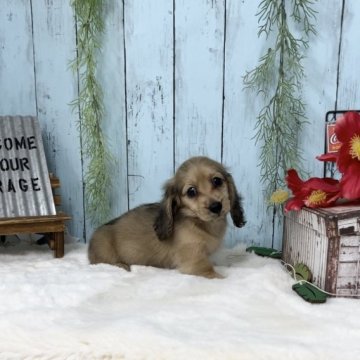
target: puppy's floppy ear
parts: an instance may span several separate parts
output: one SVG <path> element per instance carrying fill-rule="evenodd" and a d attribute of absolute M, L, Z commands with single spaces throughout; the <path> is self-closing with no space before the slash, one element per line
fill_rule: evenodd
<path fill-rule="evenodd" d="M 229 195 L 230 201 L 230 205 L 231 207 L 230 212 L 233 222 L 236 227 L 243 227 L 246 223 L 246 221 L 244 215 L 244 211 L 241 203 L 242 199 L 240 195 L 238 193 L 233 179 L 230 173 L 226 173 L 226 178 L 228 186 Z"/>
<path fill-rule="evenodd" d="M 171 236 L 173 232 L 174 224 L 174 217 L 178 209 L 179 203 L 179 199 L 177 189 L 175 185 L 175 180 L 171 179 L 165 184 L 164 191 L 164 195 L 163 199 L 160 204 L 160 208 L 157 216 L 154 223 L 154 229 L 160 241 L 161 240 L 165 240 Z"/>

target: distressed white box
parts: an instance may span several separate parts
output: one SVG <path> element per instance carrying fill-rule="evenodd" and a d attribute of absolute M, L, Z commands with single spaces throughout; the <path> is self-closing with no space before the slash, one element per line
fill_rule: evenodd
<path fill-rule="evenodd" d="M 345 205 L 326 208 L 312 209 L 304 208 L 300 211 L 292 211 L 285 214 L 283 241 L 283 260 L 292 265 L 303 263 L 308 266 L 313 275 L 312 282 L 324 290 L 340 296 L 360 295 L 360 285 L 359 281 L 360 271 L 360 205 Z"/>

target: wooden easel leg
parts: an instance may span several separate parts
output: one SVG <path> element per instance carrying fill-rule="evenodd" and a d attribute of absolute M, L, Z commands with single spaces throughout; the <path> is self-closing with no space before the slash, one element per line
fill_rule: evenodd
<path fill-rule="evenodd" d="M 54 251 L 54 256 L 57 258 L 62 258 L 64 255 L 64 232 L 58 232 L 54 233 L 54 242 L 55 242 L 54 247 L 55 253 Z"/>

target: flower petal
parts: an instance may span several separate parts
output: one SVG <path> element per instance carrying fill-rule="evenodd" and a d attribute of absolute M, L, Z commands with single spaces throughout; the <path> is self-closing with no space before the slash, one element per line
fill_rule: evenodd
<path fill-rule="evenodd" d="M 327 193 L 334 193 L 339 192 L 339 181 L 331 178 L 326 178 L 312 177 L 305 181 L 301 180 L 297 173 L 295 169 L 288 170 L 288 174 L 285 179 L 289 188 L 290 188 L 294 196 L 300 198 L 304 200 L 314 190 L 322 190 Z"/>
<path fill-rule="evenodd" d="M 354 160 L 349 166 L 346 171 L 343 175 L 340 181 L 341 191 L 343 197 L 349 200 L 353 200 L 360 199 L 360 162 Z"/>
<path fill-rule="evenodd" d="M 343 143 L 348 142 L 354 134 L 360 134 L 360 114 L 356 112 L 348 112 L 343 115 L 343 116 L 338 118 L 336 122 L 335 131 L 338 140 Z"/>
<path fill-rule="evenodd" d="M 336 162 L 338 158 L 338 153 L 327 153 L 317 156 L 316 157 L 317 160 L 321 161 L 332 162 Z"/>
<path fill-rule="evenodd" d="M 312 203 L 306 200 L 304 202 L 306 206 L 310 208 L 327 207 L 334 205 L 334 204 L 340 197 L 340 191 L 335 192 L 337 193 L 331 194 L 327 193 L 326 199 L 320 203 Z"/>
<path fill-rule="evenodd" d="M 304 184 L 304 183 L 300 178 L 298 175 L 297 171 L 294 169 L 290 169 L 287 171 L 287 175 L 285 178 L 288 187 L 293 193 L 295 195 L 300 192 Z"/>
<path fill-rule="evenodd" d="M 304 183 L 304 187 L 307 191 L 318 190 L 322 190 L 327 193 L 331 193 L 339 191 L 339 181 L 335 179 L 329 178 L 324 178 L 312 177 L 314 178 L 310 178 Z"/>
<path fill-rule="evenodd" d="M 334 204 L 339 198 L 340 200 L 341 195 L 341 191 L 338 192 L 331 195 L 333 196 L 329 196 L 328 200 L 327 198 L 327 203 L 329 206 Z"/>
<path fill-rule="evenodd" d="M 355 161 L 358 162 L 358 161 L 353 159 L 350 154 L 350 144 L 349 142 L 345 142 L 340 149 L 338 153 L 337 167 L 338 167 L 339 172 L 344 173 L 347 169 L 351 163 Z"/>
<path fill-rule="evenodd" d="M 304 206 L 304 202 L 299 198 L 294 197 L 292 198 L 291 198 L 286 202 L 285 209 L 286 212 L 289 211 L 293 210 L 298 211 Z"/>

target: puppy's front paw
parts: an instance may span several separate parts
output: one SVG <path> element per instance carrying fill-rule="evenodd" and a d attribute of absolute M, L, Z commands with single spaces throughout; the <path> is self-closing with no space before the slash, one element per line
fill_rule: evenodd
<path fill-rule="evenodd" d="M 199 276 L 211 279 L 216 279 L 214 278 L 222 279 L 224 278 L 221 274 L 217 273 L 214 268 L 212 263 L 210 262 L 208 258 L 204 257 L 202 258 L 193 258 L 192 261 L 187 260 L 179 264 L 178 267 L 179 271 L 185 274 Z"/>
<path fill-rule="evenodd" d="M 210 279 L 222 279 L 226 278 L 222 275 L 218 273 L 212 268 L 210 269 L 206 270 L 208 271 L 199 272 L 197 275 Z"/>
<path fill-rule="evenodd" d="M 129 272 L 131 271 L 131 269 L 129 265 L 124 263 L 118 262 L 119 263 L 115 263 L 114 265 L 125 270 Z"/>
<path fill-rule="evenodd" d="M 204 274 L 203 276 L 209 279 L 222 279 L 226 278 L 224 276 L 220 274 L 215 271 L 212 271 L 212 272 Z"/>

